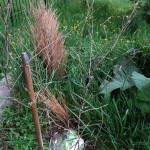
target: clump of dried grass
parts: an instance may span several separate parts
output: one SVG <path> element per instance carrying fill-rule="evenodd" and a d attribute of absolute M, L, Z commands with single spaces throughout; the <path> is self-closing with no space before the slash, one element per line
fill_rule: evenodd
<path fill-rule="evenodd" d="M 61 97 L 60 101 L 57 100 L 53 94 L 51 94 L 51 92 L 47 89 L 42 89 L 37 95 L 37 97 L 40 101 L 41 102 L 46 105 L 46 107 L 50 109 L 55 117 L 62 123 L 63 123 L 63 126 L 67 128 L 69 127 L 69 116 L 68 109 L 66 105 L 65 100 Z M 52 118 L 55 120 L 55 119 L 53 116 Z"/>
<path fill-rule="evenodd" d="M 59 26 L 56 14 L 52 9 L 47 10 L 44 6 L 45 5 L 42 5 L 37 8 L 35 8 L 33 9 L 33 13 L 35 20 L 35 24 L 33 28 L 33 30 L 35 42 L 38 52 L 45 61 L 46 66 L 48 71 L 49 76 L 52 72 L 57 70 L 57 77 L 61 77 L 64 76 L 65 72 L 64 69 L 64 65 L 66 62 L 67 52 L 65 51 L 64 44 L 64 39 L 62 35 L 58 30 Z"/>

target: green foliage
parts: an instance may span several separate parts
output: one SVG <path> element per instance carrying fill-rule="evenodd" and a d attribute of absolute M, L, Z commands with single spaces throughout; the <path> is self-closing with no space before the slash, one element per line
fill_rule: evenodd
<path fill-rule="evenodd" d="M 37 145 L 37 144 L 35 140 L 35 131 L 32 119 L 31 114 L 29 110 L 29 108 L 23 108 L 19 107 L 19 109 L 15 109 L 18 107 L 14 106 L 6 110 L 3 122 L 3 127 L 1 130 L 2 133 L 8 132 L 8 134 L 4 137 L 3 138 L 3 144 L 7 145 L 8 149 L 13 149 L 17 150 L 22 149 L 29 149 L 35 147 L 36 149 Z M 21 115 L 23 117 L 20 119 Z M 2 148 L 2 145 L 1 146 Z"/>
<path fill-rule="evenodd" d="M 146 27 L 149 28 L 150 18 L 150 13 L 149 15 L 150 11 L 149 13 L 150 7 L 150 1 L 148 0 L 143 0 L 141 1 L 140 1 L 137 12 L 131 23 L 128 28 L 126 32 L 128 33 L 126 34 L 135 34 L 133 33 L 138 32 L 138 28 L 139 30 L 142 26 L 142 29 Z"/>
<path fill-rule="evenodd" d="M 138 72 L 140 71 L 139 68 L 136 67 L 133 62 L 125 57 L 121 57 L 117 64 L 113 67 L 113 71 L 114 77 L 112 77 L 112 81 L 105 80 L 101 83 L 100 90 L 101 88 L 101 93 L 108 94 L 112 92 L 114 90 L 120 88 L 118 89 L 124 90 L 132 87 L 133 85 L 134 87 L 134 84 L 131 78 L 132 74 L 134 71 L 138 71 Z"/>
<path fill-rule="evenodd" d="M 142 9 L 143 16 L 144 18 L 147 22 L 148 23 L 150 24 L 150 1 L 148 0 L 146 1 L 145 2 Z"/>
<path fill-rule="evenodd" d="M 37 144 L 30 109 L 28 108 L 27 95 L 25 89 L 24 81 L 22 77 L 21 62 L 20 56 L 22 52 L 26 51 L 29 55 L 31 66 L 34 88 L 36 92 L 40 90 L 41 87 L 49 88 L 52 93 L 57 97 L 61 92 L 66 100 L 71 115 L 72 127 L 76 130 L 80 129 L 80 134 L 87 144 L 85 145 L 87 149 L 142 149 L 149 149 L 150 145 L 150 137 L 149 122 L 150 116 L 145 113 L 149 111 L 148 105 L 149 103 L 149 96 L 144 93 L 147 89 L 145 90 L 138 91 L 134 88 L 123 91 L 112 92 L 110 97 L 102 95 L 101 92 L 100 86 L 105 79 L 108 80 L 112 78 L 112 70 L 116 75 L 116 79 L 114 84 L 116 87 L 118 79 L 125 82 L 125 79 L 130 78 L 133 71 L 137 71 L 137 67 L 141 69 L 145 76 L 149 76 L 148 64 L 147 63 L 150 56 L 149 45 L 149 26 L 146 21 L 144 22 L 139 20 L 135 21 L 135 29 L 132 28 L 133 22 L 130 24 L 131 30 L 126 31 L 126 33 L 119 37 L 119 39 L 116 45 L 105 58 L 105 54 L 110 50 L 114 43 L 116 38 L 120 32 L 123 24 L 127 21 L 133 5 L 131 2 L 118 0 L 106 1 L 99 0 L 95 1 L 92 10 L 92 4 L 89 0 L 89 7 L 82 5 L 81 1 L 77 0 L 75 1 L 55 1 L 52 7 L 57 8 L 57 12 L 59 16 L 60 26 L 60 30 L 65 36 L 65 44 L 68 55 L 66 67 L 66 74 L 67 78 L 56 80 L 54 74 L 48 77 L 44 65 L 44 61 L 39 58 L 33 46 L 33 41 L 31 31 L 28 31 L 33 20 L 31 18 L 27 18 L 27 22 L 19 24 L 13 28 L 11 26 L 11 31 L 9 37 L 12 57 L 10 61 L 11 69 L 15 81 L 15 96 L 19 102 L 15 101 L 13 107 L 6 109 L 6 113 L 1 127 L 3 135 L 2 142 L 8 145 L 8 149 L 32 149 L 37 148 Z M 40 121 L 42 125 L 42 132 L 44 136 L 49 138 L 50 134 L 46 132 L 49 127 L 48 120 L 42 109 L 43 107 L 38 103 L 40 117 Z M 118 70 L 121 61 L 126 64 L 120 74 L 116 74 L 117 70 L 112 67 L 116 64 Z M 133 60 L 136 62 L 127 63 L 122 60 L 118 59 L 127 55 L 129 60 Z M 134 74 L 137 79 L 135 83 L 136 85 L 138 81 L 145 81 L 145 78 Z M 130 85 L 132 80 L 127 80 Z M 19 17 L 15 19 L 19 22 Z M 136 105 L 141 110 L 140 112 Z"/>
<path fill-rule="evenodd" d="M 135 82 L 136 87 L 140 90 L 140 91 L 137 96 L 137 105 L 141 110 L 142 113 L 150 113 L 150 91 L 149 93 L 150 89 L 150 78 L 147 78 L 141 74 L 137 73 L 138 72 L 133 72 L 133 77 L 132 77 L 134 82 Z"/>

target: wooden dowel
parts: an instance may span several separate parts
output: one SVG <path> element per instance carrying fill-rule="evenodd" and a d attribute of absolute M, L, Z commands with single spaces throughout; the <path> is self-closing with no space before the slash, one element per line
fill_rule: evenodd
<path fill-rule="evenodd" d="M 34 90 L 33 87 L 31 73 L 30 69 L 30 65 L 28 57 L 26 53 L 22 53 L 22 60 L 24 73 L 26 85 L 27 87 L 29 97 L 30 105 L 32 113 L 32 117 L 33 117 L 34 124 L 36 131 L 36 135 L 38 140 L 39 148 L 40 150 L 44 150 L 43 146 L 43 142 L 42 137 L 40 126 L 38 114 L 36 105 L 35 96 Z"/>

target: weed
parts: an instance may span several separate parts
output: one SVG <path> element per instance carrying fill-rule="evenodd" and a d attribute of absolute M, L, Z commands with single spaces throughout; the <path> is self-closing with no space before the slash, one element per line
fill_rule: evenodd
<path fill-rule="evenodd" d="M 13 29 L 13 33 L 10 36 L 11 58 L 10 63 L 12 67 L 12 71 L 15 82 L 14 86 L 16 90 L 15 95 L 16 100 L 10 109 L 6 109 L 5 118 L 1 126 L 2 138 L 3 144 L 7 145 L 10 149 L 35 149 L 37 145 L 31 116 L 22 76 L 20 56 L 21 52 L 25 51 L 29 54 L 34 87 L 36 92 L 40 91 L 41 87 L 50 91 L 55 97 L 51 103 L 49 103 L 49 96 L 45 95 L 41 98 L 47 100 L 50 107 L 53 112 L 49 113 L 55 118 L 49 118 L 43 109 L 43 105 L 37 101 L 37 103 L 44 140 L 47 144 L 51 134 L 54 129 L 50 124 L 55 124 L 58 130 L 58 124 L 67 124 L 68 117 L 64 108 L 60 108 L 60 102 L 58 98 L 61 94 L 66 101 L 65 105 L 68 109 L 70 126 L 77 131 L 81 135 L 85 142 L 85 149 L 100 149 L 104 150 L 111 149 L 149 149 L 150 144 L 149 114 L 141 114 L 141 111 L 136 107 L 137 89 L 133 88 L 123 91 L 118 90 L 106 96 L 100 93 L 100 85 L 104 79 L 112 78 L 112 71 L 113 67 L 121 56 L 127 56 L 135 62 L 145 76 L 149 77 L 149 26 L 146 21 L 143 21 L 142 16 L 140 22 L 133 19 L 137 12 L 132 16 L 130 24 L 127 24 L 126 32 L 122 31 L 122 25 L 127 23 L 134 4 L 130 2 L 112 0 L 112 2 L 99 0 L 95 1 L 90 1 L 85 7 L 79 0 L 67 2 L 61 1 L 55 1 L 52 8 L 57 8 L 57 13 L 61 15 L 56 19 L 60 22 L 59 26 L 59 30 L 55 31 L 54 36 L 62 36 L 57 32 L 59 31 L 66 37 L 65 40 L 61 39 L 58 44 L 63 50 L 66 49 L 68 53 L 67 63 L 65 64 L 66 79 L 55 79 L 55 71 L 52 72 L 50 76 L 47 75 L 47 68 L 44 68 L 45 60 L 38 57 L 37 48 L 43 49 L 46 46 L 51 43 L 51 38 L 48 37 L 51 32 L 46 33 L 48 29 L 44 28 L 46 34 L 40 32 L 42 37 L 46 36 L 46 40 L 40 45 L 39 39 L 31 36 L 29 29 L 33 23 L 33 18 L 29 16 L 26 23 Z M 61 121 L 58 121 L 58 113 L 54 107 L 54 102 L 61 110 Z M 44 23 L 49 24 L 46 20 L 39 22 L 40 30 L 36 30 L 41 32 Z M 37 11 L 48 14 L 45 9 L 40 11 L 37 8 Z M 55 25 L 55 29 L 58 29 L 58 24 L 53 20 Z M 137 25 L 134 29 L 134 20 Z M 36 38 L 36 47 L 33 39 Z M 63 51 L 58 51 L 62 56 Z M 121 6 L 116 9 L 117 5 Z M 58 66 L 57 63 L 55 70 Z"/>

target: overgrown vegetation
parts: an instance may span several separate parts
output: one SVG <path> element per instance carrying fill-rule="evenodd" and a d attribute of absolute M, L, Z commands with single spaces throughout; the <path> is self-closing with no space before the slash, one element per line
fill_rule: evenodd
<path fill-rule="evenodd" d="M 41 59 L 37 51 L 31 29 L 32 29 L 34 22 L 31 12 L 26 8 L 22 13 L 26 21 L 22 23 L 18 21 L 18 16 L 15 21 L 19 23 L 15 26 L 9 26 L 9 32 L 6 36 L 6 29 L 1 19 L 2 27 L 0 31 L 5 37 L 8 35 L 9 39 L 9 50 L 5 52 L 5 39 L 1 38 L 1 45 L 0 49 L 4 57 L 0 57 L 0 61 L 4 63 L 9 58 L 9 62 L 5 67 L 1 66 L 0 71 L 1 79 L 6 73 L 11 72 L 15 82 L 14 89 L 14 103 L 10 108 L 6 108 L 3 121 L 0 125 L 0 147 L 8 149 L 20 150 L 21 149 L 37 149 L 37 145 L 31 113 L 28 104 L 28 99 L 23 79 L 20 56 L 22 52 L 26 51 L 29 55 L 30 59 L 34 88 L 36 93 L 41 92 L 41 89 L 48 89 L 57 99 L 61 103 L 63 98 L 70 114 L 69 119 L 69 127 L 77 130 L 84 140 L 86 150 L 128 149 L 147 150 L 150 148 L 150 128 L 149 124 L 150 116 L 150 99 L 148 94 L 150 87 L 149 81 L 150 75 L 150 34 L 149 9 L 150 1 L 142 1 L 102 0 L 90 0 L 58 1 L 53 1 L 52 9 L 57 9 L 59 24 L 59 29 L 64 36 L 65 42 L 65 48 L 68 54 L 67 63 L 62 65 L 65 69 L 65 77 L 57 79 L 57 72 L 53 71 L 49 77 L 47 73 L 49 71 L 45 65 L 45 60 Z M 54 112 L 46 107 L 39 101 L 37 101 L 45 149 L 48 148 L 49 141 L 53 132 L 60 131 L 58 124 L 62 125 L 57 117 L 51 117 Z M 102 92 L 107 85 L 115 80 L 117 82 L 121 80 L 123 84 L 117 88 L 111 87 L 111 93 Z M 127 82 L 135 82 L 132 87 L 128 86 L 123 91 L 123 87 Z M 102 88 L 102 84 L 105 80 L 110 81 Z M 117 70 L 113 71 L 115 65 L 118 65 Z M 137 75 L 134 71 L 140 72 Z M 134 78 L 132 81 L 128 78 Z M 124 57 L 127 60 L 124 62 Z"/>

